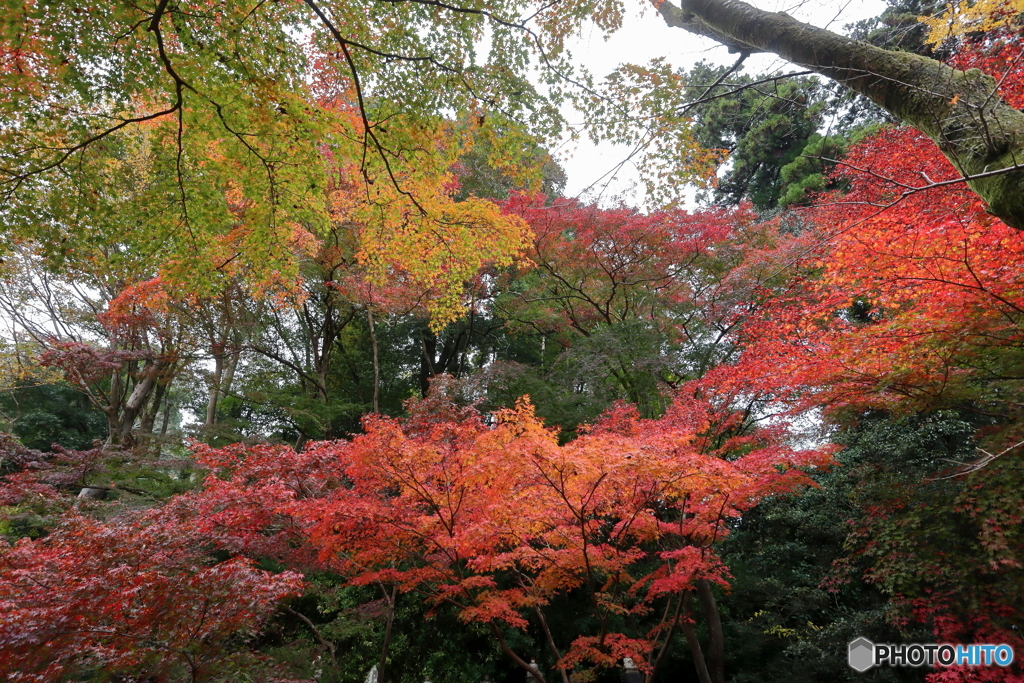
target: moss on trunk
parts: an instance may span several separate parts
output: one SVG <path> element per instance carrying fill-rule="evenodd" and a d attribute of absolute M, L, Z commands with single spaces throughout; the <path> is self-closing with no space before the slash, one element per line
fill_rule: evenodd
<path fill-rule="evenodd" d="M 1007 105 L 996 93 L 996 81 L 978 70 L 958 71 L 932 59 L 911 53 L 887 50 L 797 21 L 786 14 L 763 11 L 738 0 L 684 0 L 681 8 L 665 1 L 659 8 L 668 25 L 711 37 L 737 50 L 770 52 L 837 81 L 864 95 L 900 119 L 927 134 L 964 176 L 977 176 L 967 183 L 986 203 L 990 212 L 1015 229 L 1024 229 L 1024 168 L 1017 165 L 1024 163 L 1024 113 Z"/>

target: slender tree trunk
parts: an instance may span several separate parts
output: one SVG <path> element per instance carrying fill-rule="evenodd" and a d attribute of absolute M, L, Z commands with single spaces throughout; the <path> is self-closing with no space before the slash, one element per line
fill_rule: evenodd
<path fill-rule="evenodd" d="M 680 620 L 684 599 L 681 595 L 676 601 L 674 610 L 672 610 L 672 605 L 670 601 L 666 606 L 666 611 L 663 620 L 667 618 L 669 613 L 672 612 L 672 618 L 661 646 L 657 651 L 657 655 L 652 651 L 649 660 L 649 669 L 644 678 L 645 683 L 653 683 L 664 657 L 671 645 L 675 630 Z"/>
<path fill-rule="evenodd" d="M 697 590 L 704 616 L 708 626 L 709 634 L 709 642 L 707 658 L 707 667 L 712 683 L 725 683 L 724 654 L 724 635 L 720 616 L 710 583 L 706 579 L 697 580 Z"/>
<path fill-rule="evenodd" d="M 421 352 L 422 350 L 421 360 L 420 377 L 421 395 L 425 397 L 429 389 L 430 379 L 435 376 L 436 342 L 436 336 L 428 329 L 421 329 L 420 332 Z"/>
<path fill-rule="evenodd" d="M 146 408 L 143 412 L 140 424 L 140 432 L 147 434 L 152 434 L 156 419 L 160 409 L 164 401 L 164 397 L 167 393 L 169 388 L 169 378 L 164 379 L 168 381 L 158 381 L 152 393 L 152 399 Z"/>
<path fill-rule="evenodd" d="M 320 630 L 316 628 L 315 624 L 306 616 L 290 607 L 285 606 L 285 610 L 297 617 L 304 622 L 311 631 L 315 637 L 329 654 L 333 668 L 337 669 L 338 667 L 334 645 L 324 637 Z"/>
<path fill-rule="evenodd" d="M 547 683 L 545 678 L 538 667 L 533 666 L 511 649 L 501 632 L 500 628 L 493 622 L 489 622 L 489 626 L 503 653 L 519 667 L 525 671 L 533 675 L 539 683 Z"/>
<path fill-rule="evenodd" d="M 375 329 L 373 313 L 371 308 L 367 306 L 367 317 L 372 350 L 373 370 L 374 375 L 373 386 L 372 409 L 374 413 L 379 413 L 380 377 L 380 370 L 377 339 Z"/>
<path fill-rule="evenodd" d="M 236 334 L 232 340 L 233 346 L 229 355 L 225 353 L 223 346 L 228 341 L 221 341 L 222 348 L 214 357 L 215 366 L 213 374 L 213 380 L 209 389 L 209 395 L 204 426 L 211 427 L 217 423 L 217 413 L 220 401 L 227 396 L 233 383 L 233 378 L 240 358 L 242 346 L 245 340 L 245 336 Z"/>
<path fill-rule="evenodd" d="M 392 587 L 392 589 L 389 595 L 385 587 L 381 586 L 388 604 L 388 612 L 386 626 L 379 660 L 377 668 L 378 674 L 377 683 L 385 683 L 387 657 L 392 636 L 393 625 L 397 604 L 397 585 Z"/>
<path fill-rule="evenodd" d="M 108 444 L 116 444 L 120 442 L 121 428 L 121 380 L 119 371 L 115 370 L 111 376 L 109 396 L 109 400 L 106 405 L 101 407 L 107 418 L 108 426 Z"/>
<path fill-rule="evenodd" d="M 164 402 L 162 423 L 160 433 L 161 438 L 165 437 L 169 424 L 171 410 L 172 404 L 170 392 L 168 392 Z"/>
<path fill-rule="evenodd" d="M 461 351 L 456 369 L 457 371 L 457 376 L 462 376 L 466 373 L 468 362 L 468 350 L 473 337 L 475 324 L 475 314 L 474 307 L 471 305 L 469 310 L 467 335 Z"/>
<path fill-rule="evenodd" d="M 549 649 L 557 662 L 561 660 L 562 656 L 555 643 L 551 632 L 542 610 L 538 607 L 534 606 L 534 611 L 542 627 Z M 568 672 L 565 668 L 559 668 L 559 672 L 563 683 L 570 683 Z"/>
<path fill-rule="evenodd" d="M 220 396 L 220 390 L 223 372 L 224 372 L 224 354 L 221 352 L 216 354 L 214 361 L 215 365 L 212 380 L 209 387 L 208 394 L 208 401 L 204 426 L 208 428 L 216 424 L 217 416 L 217 409 Z"/>
<path fill-rule="evenodd" d="M 969 186 L 987 203 L 989 211 L 1015 229 L 1024 229 L 1024 114 L 1005 103 L 996 92 L 996 80 L 975 69 L 959 71 L 930 58 L 911 53 L 887 50 L 794 20 L 787 14 L 762 11 L 740 0 L 683 0 L 680 8 L 666 0 L 658 8 L 668 25 L 711 37 L 739 51 L 765 51 L 825 75 L 868 97 L 879 106 L 928 135 L 960 172 L 967 176 L 993 174 L 969 180 Z"/>
<path fill-rule="evenodd" d="M 696 631 L 691 617 L 692 611 L 692 591 L 688 591 L 683 598 L 683 603 L 684 615 L 681 621 L 681 627 L 688 643 L 700 683 L 713 683 L 707 667 L 701 646 L 696 634 Z"/>
<path fill-rule="evenodd" d="M 241 351 L 241 343 L 232 351 L 230 356 L 222 379 L 220 383 L 218 394 L 218 403 L 226 397 L 231 390 L 233 383 L 234 376 L 240 359 Z"/>

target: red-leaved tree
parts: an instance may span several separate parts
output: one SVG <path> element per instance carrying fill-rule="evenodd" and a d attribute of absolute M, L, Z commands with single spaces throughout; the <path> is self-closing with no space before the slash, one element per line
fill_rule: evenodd
<path fill-rule="evenodd" d="M 300 453 L 281 447 L 202 449 L 199 459 L 213 472 L 204 491 L 181 501 L 203 521 L 205 534 L 240 551 L 290 557 L 292 562 L 340 572 L 354 584 L 393 586 L 455 609 L 464 622 L 485 625 L 503 652 L 519 666 L 529 670 L 528 657 L 508 643 L 507 629 L 538 628 L 564 680 L 574 667 L 609 666 L 631 655 L 652 678 L 675 633 L 682 629 L 703 672 L 722 667 L 721 631 L 711 585 L 727 586 L 728 574 L 714 551 L 731 522 L 765 496 L 787 491 L 808 481 L 801 468 L 827 463 L 831 448 L 800 451 L 789 446 L 783 425 L 746 434 L 727 406 L 696 398 L 689 386 L 663 419 L 642 421 L 633 408 L 619 405 L 578 439 L 560 446 L 556 431 L 543 426 L 526 400 L 489 418 L 472 409 L 451 404 L 439 393 L 411 405 L 411 417 L 401 420 L 375 416 L 365 418 L 365 433 L 351 440 L 316 443 Z M 554 598 L 571 594 L 584 597 L 596 627 L 585 633 L 552 633 L 547 612 Z M 694 630 L 694 596 L 714 631 L 706 658 Z"/>
<path fill-rule="evenodd" d="M 68 513 L 49 535 L 39 540 L 22 539 L 14 545 L 0 545 L 0 657 L 9 681 L 39 683 L 98 673 L 161 677 L 176 672 L 193 681 L 207 680 L 216 670 L 217 663 L 248 637 L 253 636 L 281 599 L 301 591 L 301 576 L 292 572 L 274 574 L 255 568 L 251 561 L 239 556 L 216 563 L 211 556 L 212 545 L 189 520 L 160 510 L 101 522 Z"/>
<path fill-rule="evenodd" d="M 707 379 L 724 390 L 751 384 L 796 410 L 820 408 L 839 420 L 853 421 L 867 412 L 905 414 L 951 409 L 976 416 L 983 450 L 977 461 L 939 471 L 931 482 L 918 482 L 868 510 L 851 535 L 849 549 L 868 561 L 867 579 L 888 592 L 905 617 L 929 626 L 939 642 L 1021 642 L 1013 624 L 1021 604 L 1016 587 L 1024 560 L 1024 539 L 1017 531 L 1024 514 L 1017 474 L 1024 424 L 1020 378 L 1024 360 L 1024 243 L 1017 232 L 986 213 L 982 202 L 960 181 L 958 173 L 928 138 L 910 128 L 886 128 L 853 147 L 834 173 L 846 190 L 820 196 L 804 217 L 809 227 L 805 251 L 779 268 L 798 264 L 814 276 L 790 279 L 787 291 L 759 311 L 744 329 L 745 352 L 737 363 L 714 369 Z M 1024 95 L 1021 41 L 991 35 L 955 58 L 962 67 L 977 67 L 994 74 L 1007 101 L 1019 102 Z M 1006 670 L 949 669 L 929 675 L 933 681 L 1011 680 Z"/>

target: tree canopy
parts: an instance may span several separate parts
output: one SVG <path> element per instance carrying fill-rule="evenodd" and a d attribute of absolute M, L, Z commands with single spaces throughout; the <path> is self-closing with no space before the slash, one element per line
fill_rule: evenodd
<path fill-rule="evenodd" d="M 625 64 L 601 80 L 567 50 L 581 31 L 616 32 L 629 8 L 620 2 L 235 0 L 82 6 L 33 0 L 0 0 L 0 679 L 13 682 L 294 683 L 518 683 L 861 681 L 846 659 L 849 642 L 1005 644 L 1023 653 L 1024 568 L 1024 304 L 1018 154 L 1024 93 L 1021 9 L 1015 2 L 942 5 L 906 0 L 841 36 L 732 0 L 659 2 L 656 16 L 738 52 L 732 65 Z M 592 140 L 633 146 L 647 204 L 563 196 L 567 176 L 553 156 L 570 102 L 583 114 Z M 1024 662 L 873 668 L 873 681 L 937 683 L 1021 683 Z M 801 71 L 745 73 L 749 54 L 775 51 Z"/>

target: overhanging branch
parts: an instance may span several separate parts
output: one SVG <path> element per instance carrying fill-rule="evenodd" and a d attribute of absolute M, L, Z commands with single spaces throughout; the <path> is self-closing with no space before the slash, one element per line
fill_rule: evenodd
<path fill-rule="evenodd" d="M 987 203 L 988 211 L 1013 228 L 1024 230 L 1024 169 L 1020 164 L 1024 157 L 1024 113 L 1006 104 L 997 94 L 997 80 L 976 69 L 961 71 L 921 55 L 888 50 L 797 21 L 786 14 L 762 11 L 740 0 L 684 0 L 681 8 L 664 1 L 658 8 L 668 25 L 713 38 L 732 48 L 769 52 L 837 81 L 867 97 L 894 116 L 926 133 L 966 179 L 969 186 Z"/>

